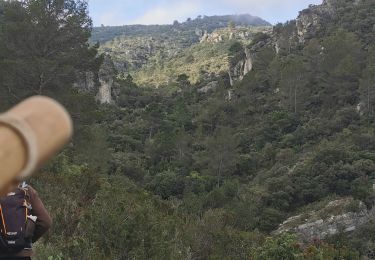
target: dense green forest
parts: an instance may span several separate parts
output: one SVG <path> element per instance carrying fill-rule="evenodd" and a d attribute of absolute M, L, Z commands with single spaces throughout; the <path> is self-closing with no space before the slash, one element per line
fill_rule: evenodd
<path fill-rule="evenodd" d="M 275 25 L 272 35 L 259 33 L 248 46 L 236 41 L 228 47 L 234 63 L 243 58 L 246 48 L 256 52 L 252 71 L 232 87 L 226 74 L 219 75 L 217 89 L 206 93 L 199 92 L 199 83 L 193 85 L 186 74 L 177 75 L 177 85 L 158 87 L 138 87 L 131 76 L 117 78 L 116 82 L 120 87 L 116 104 L 100 105 L 95 101 L 95 94 L 73 86 L 80 74 L 87 71 L 98 71 L 104 57 L 98 53 L 98 45 L 90 44 L 92 24 L 87 12 L 87 3 L 79 0 L 42 0 L 8 1 L 0 0 L 0 107 L 1 112 L 28 96 L 38 94 L 47 95 L 57 99 L 69 109 L 75 124 L 74 139 L 58 157 L 30 180 L 52 214 L 54 222 L 51 232 L 36 245 L 36 259 L 320 259 L 373 259 L 375 250 L 375 221 L 373 217 L 350 232 L 340 231 L 323 239 L 302 239 L 297 232 L 275 233 L 284 220 L 296 215 L 307 216 L 308 212 L 321 210 L 328 202 L 348 198 L 352 200 L 347 210 L 355 214 L 361 204 L 369 213 L 375 205 L 375 143 L 374 139 L 375 75 L 375 2 L 371 0 L 349 1 L 327 1 L 335 14 L 331 18 L 323 17 L 317 31 L 303 41 L 299 40 L 294 21 Z M 312 13 L 311 9 L 306 9 L 300 15 Z M 273 46 L 278 38 L 278 50 Z"/>

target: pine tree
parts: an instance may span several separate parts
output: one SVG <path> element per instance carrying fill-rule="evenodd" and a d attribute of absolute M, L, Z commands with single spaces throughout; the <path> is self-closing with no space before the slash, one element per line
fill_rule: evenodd
<path fill-rule="evenodd" d="M 301 103 L 299 99 L 300 99 L 304 90 L 304 85 L 306 84 L 305 79 L 305 75 L 304 65 L 301 57 L 296 56 L 289 60 L 284 66 L 281 75 L 281 86 L 282 92 L 285 98 L 286 106 L 296 113 L 298 112 L 298 104 Z"/>
<path fill-rule="evenodd" d="M 371 48 L 368 52 L 368 59 L 367 66 L 363 73 L 360 83 L 360 88 L 359 88 L 361 100 L 361 104 L 368 115 L 373 115 L 374 113 L 375 101 L 375 48 Z"/>
<path fill-rule="evenodd" d="M 2 2 L 3 10 L 0 32 L 4 40 L 4 51 L 7 55 L 0 61 L 3 76 L 0 83 L 2 88 L 7 90 L 10 97 L 20 99 L 30 95 L 41 94 L 50 94 L 71 87 L 76 79 L 77 72 L 93 69 L 97 67 L 96 58 L 96 46 L 90 47 L 88 43 L 92 27 L 92 23 L 88 15 L 86 2 L 79 0 L 29 0 L 25 1 L 18 1 Z"/>

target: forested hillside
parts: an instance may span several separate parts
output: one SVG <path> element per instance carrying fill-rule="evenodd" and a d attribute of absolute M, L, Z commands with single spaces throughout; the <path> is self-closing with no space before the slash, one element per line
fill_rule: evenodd
<path fill-rule="evenodd" d="M 112 80 L 118 87 L 113 104 L 99 105 L 95 100 L 96 84 L 90 92 L 76 84 L 81 74 L 90 71 L 101 79 L 106 72 L 101 68 L 105 56 L 97 54 L 98 47 L 88 44 L 92 25 L 84 2 L 71 0 L 59 1 L 30 0 L 26 1 L 0 1 L 0 107 L 3 111 L 30 94 L 42 94 L 52 96 L 67 106 L 75 121 L 75 134 L 73 140 L 59 156 L 30 181 L 45 202 L 54 219 L 53 229 L 44 240 L 38 243 L 36 259 L 362 259 L 373 259 L 375 251 L 375 144 L 374 140 L 375 72 L 375 2 L 371 0 L 325 0 L 322 5 L 309 7 L 301 12 L 296 20 L 277 25 L 270 31 L 254 34 L 249 42 L 234 39 L 220 46 L 230 53 L 227 60 L 233 69 L 252 61 L 247 73 L 231 85 L 233 72 L 220 73 L 202 83 L 191 79 L 187 73 L 175 75 L 176 81 L 159 86 L 138 86 L 131 75 L 120 74 Z M 141 26 L 143 31 L 151 28 Z"/>
<path fill-rule="evenodd" d="M 249 44 L 257 32 L 268 32 L 272 30 L 269 23 L 257 17 L 249 15 L 229 15 L 225 16 L 202 16 L 179 23 L 175 21 L 173 25 L 159 25 L 151 26 L 133 25 L 118 27 L 107 26 L 93 29 L 92 42 L 101 42 L 99 52 L 105 54 L 110 57 L 119 73 L 124 78 L 130 73 L 138 86 L 147 87 L 154 86 L 158 87 L 175 82 L 180 74 L 186 74 L 190 77 L 190 81 L 195 84 L 204 80 L 211 74 L 219 75 L 229 69 L 228 59 L 231 54 L 229 50 L 230 46 L 237 41 Z"/>
<path fill-rule="evenodd" d="M 188 35 L 191 41 L 197 41 L 199 35 L 196 35 L 196 29 L 198 28 L 204 31 L 205 30 L 209 33 L 219 28 L 226 27 L 230 21 L 238 25 L 247 26 L 268 26 L 271 24 L 258 17 L 246 14 L 242 15 L 211 16 L 199 16 L 194 19 L 188 18 L 187 21 L 181 22 L 176 21 L 171 25 L 135 25 L 113 26 L 103 26 L 93 28 L 91 41 L 103 43 L 114 39 L 119 36 L 126 36 L 130 37 L 139 36 L 144 36 L 146 35 L 152 37 L 154 36 L 159 37 L 162 35 L 168 35 L 182 33 Z"/>

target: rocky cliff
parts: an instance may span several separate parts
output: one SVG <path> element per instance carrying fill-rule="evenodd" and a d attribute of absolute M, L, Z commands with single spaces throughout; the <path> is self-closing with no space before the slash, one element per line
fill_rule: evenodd
<path fill-rule="evenodd" d="M 257 52 L 264 48 L 273 48 L 276 54 L 288 54 L 299 45 L 304 44 L 311 39 L 324 32 L 324 27 L 327 22 L 331 21 L 335 18 L 337 9 L 340 5 L 340 1 L 336 0 L 324 0 L 321 5 L 311 5 L 306 9 L 300 12 L 298 17 L 294 20 L 287 23 L 284 26 L 278 25 L 271 30 L 266 29 L 258 32 L 264 35 L 260 37 L 252 44 L 251 48 L 246 48 L 245 54 L 241 60 L 231 66 L 229 70 L 229 74 L 232 86 L 237 81 L 242 80 L 247 73 L 252 70 L 252 63 L 256 60 Z M 213 42 L 220 42 L 225 37 L 214 32 L 213 34 L 204 36 L 202 40 Z M 243 34 L 237 35 L 237 39 L 243 38 L 247 39 L 247 33 Z"/>
<path fill-rule="evenodd" d="M 173 25 L 153 25 L 149 26 L 135 25 L 119 27 L 102 27 L 94 29 L 92 41 L 101 41 L 100 51 L 110 56 L 114 62 L 117 70 L 126 74 L 139 70 L 150 63 L 157 62 L 170 59 L 175 57 L 184 50 L 210 37 L 211 33 L 218 29 L 227 27 L 229 22 L 232 22 L 238 26 L 243 28 L 241 38 L 249 38 L 251 33 L 246 31 L 247 27 L 259 28 L 270 27 L 269 23 L 257 17 L 249 15 L 234 15 L 232 16 L 215 16 L 209 17 L 207 16 L 201 17 L 181 23 L 176 23 Z M 223 36 L 221 32 L 216 32 L 219 38 Z M 231 38 L 237 37 L 235 31 Z M 221 40 L 212 40 L 218 42 L 224 40 L 222 37 Z"/>
<path fill-rule="evenodd" d="M 227 71 L 229 78 L 231 86 L 232 86 L 237 82 L 242 80 L 244 76 L 252 70 L 253 66 L 253 60 L 254 56 L 252 50 L 247 47 L 253 40 L 256 35 L 260 33 L 263 34 L 271 34 L 272 30 L 272 27 L 265 27 L 235 27 L 231 28 L 229 27 L 221 29 L 216 30 L 210 34 L 204 33 L 200 40 L 201 45 L 205 43 L 212 44 L 217 44 L 225 42 L 233 42 L 231 43 L 240 42 L 243 46 L 243 50 L 241 54 L 242 58 L 238 59 L 237 55 L 229 58 Z M 217 74 L 219 74 L 219 70 Z"/>
<path fill-rule="evenodd" d="M 109 56 L 105 56 L 103 62 L 102 66 L 100 67 L 98 75 L 99 83 L 99 87 L 98 92 L 96 97 L 98 101 L 102 104 L 108 104 L 113 103 L 118 95 L 119 84 L 116 82 L 117 72 L 116 70 L 113 62 Z"/>
<path fill-rule="evenodd" d="M 203 80 L 205 74 L 214 74 L 218 75 L 223 72 L 227 73 L 230 69 L 228 61 L 228 50 L 231 42 L 240 41 L 245 45 L 249 44 L 256 33 L 272 30 L 268 23 L 259 18 L 245 15 L 237 16 L 224 16 L 202 17 L 184 22 L 166 26 L 144 26 L 106 27 L 94 29 L 94 39 L 109 39 L 100 45 L 100 52 L 110 56 L 114 63 L 115 69 L 122 75 L 131 74 L 137 84 L 157 87 L 171 84 L 181 74 L 187 74 L 191 83 L 196 83 Z M 249 60 L 233 69 L 233 81 L 239 80 L 250 67 Z M 110 35 L 115 36 L 110 39 Z"/>
<path fill-rule="evenodd" d="M 98 73 L 96 73 L 92 71 L 86 71 L 88 72 L 83 72 L 77 73 L 77 81 L 74 85 L 74 87 L 84 91 L 90 92 L 95 94 L 98 92 L 99 86 Z"/>
<path fill-rule="evenodd" d="M 361 201 L 357 201 L 352 198 L 346 198 L 342 199 L 331 201 L 321 208 L 303 213 L 303 214 L 294 216 L 289 218 L 283 222 L 275 233 L 276 234 L 287 232 L 292 232 L 297 234 L 301 240 L 310 241 L 317 239 L 321 240 L 333 235 L 337 234 L 340 232 L 351 232 L 356 230 L 371 220 L 375 218 L 375 205 L 372 209 L 368 209 Z"/>
<path fill-rule="evenodd" d="M 77 81 L 73 86 L 83 91 L 91 92 L 95 95 L 98 102 L 102 104 L 109 104 L 114 102 L 118 95 L 119 90 L 119 86 L 116 81 L 117 73 L 113 62 L 108 55 L 104 55 L 103 62 L 98 71 L 90 71 L 78 73 L 77 77 Z"/>
<path fill-rule="evenodd" d="M 236 63 L 233 65 L 229 67 L 229 71 L 228 73 L 230 81 L 231 86 L 233 86 L 236 82 L 241 81 L 244 77 L 246 75 L 252 70 L 253 66 L 253 54 L 252 54 L 250 49 L 246 48 L 244 50 L 244 58 L 240 60 Z"/>
<path fill-rule="evenodd" d="M 323 27 L 326 22 L 334 18 L 336 12 L 337 2 L 336 0 L 324 0 L 321 5 L 311 5 L 306 9 L 300 12 L 299 16 L 296 20 L 297 35 L 300 43 L 304 43 L 305 41 L 310 39 L 317 35 Z"/>
<path fill-rule="evenodd" d="M 245 43 L 250 43 L 254 37 L 255 34 L 260 33 L 272 33 L 272 27 L 268 26 L 256 26 L 250 27 L 238 26 L 233 28 L 229 27 L 218 29 L 209 34 L 206 30 L 200 38 L 200 43 L 219 43 L 225 41 L 239 41 Z"/>
<path fill-rule="evenodd" d="M 160 36 L 146 37 L 130 37 L 122 36 L 101 45 L 100 51 L 111 57 L 117 70 L 126 74 L 139 70 L 156 59 L 161 60 L 169 59 L 176 55 L 180 50 L 185 48 L 188 44 L 182 39 L 182 35 L 179 39 L 177 35 L 170 37 L 163 35 L 158 35 Z"/>
<path fill-rule="evenodd" d="M 237 82 L 242 80 L 253 68 L 253 64 L 257 57 L 257 52 L 265 47 L 272 47 L 277 54 L 284 53 L 289 53 L 292 49 L 316 36 L 324 31 L 324 24 L 329 20 L 334 19 L 339 0 L 324 0 L 321 5 L 311 5 L 300 13 L 297 19 L 288 23 L 284 27 L 279 26 L 271 27 L 266 24 L 249 25 L 229 26 L 220 20 L 215 20 L 216 26 L 213 22 L 208 25 L 203 22 L 205 18 L 201 18 L 165 27 L 150 26 L 152 27 L 143 26 L 139 28 L 127 27 L 121 28 L 128 30 L 126 35 L 122 35 L 120 28 L 116 28 L 116 37 L 101 44 L 100 51 L 113 59 L 114 69 L 123 75 L 131 74 L 137 84 L 157 87 L 173 83 L 179 74 L 186 74 L 189 78 L 190 82 L 194 84 L 202 81 L 208 84 L 204 79 L 206 75 L 227 73 L 232 87 Z M 102 80 L 103 76 L 97 80 L 100 86 L 98 99 L 105 103 L 111 102 L 110 95 L 113 83 L 110 79 Z M 245 48 L 241 59 L 236 59 L 234 63 L 228 52 L 229 46 L 236 41 L 242 43 Z M 256 40 L 257 42 L 251 43 L 259 34 L 268 36 Z M 111 29 L 106 27 L 99 29 L 104 32 Z M 88 81 L 94 76 L 86 75 Z M 91 89 L 90 84 L 84 84 Z M 106 33 L 101 36 L 108 37 Z"/>

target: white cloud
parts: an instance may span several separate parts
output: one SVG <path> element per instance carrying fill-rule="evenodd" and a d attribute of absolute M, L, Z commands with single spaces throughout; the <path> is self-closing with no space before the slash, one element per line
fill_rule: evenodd
<path fill-rule="evenodd" d="M 199 1 L 181 1 L 174 3 L 171 1 L 167 1 L 165 4 L 157 6 L 153 8 L 148 10 L 140 17 L 132 21 L 131 24 L 171 24 L 175 19 L 180 21 L 189 17 L 193 15 L 201 10 L 201 5 L 200 7 Z"/>

